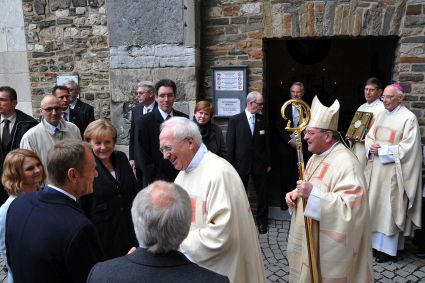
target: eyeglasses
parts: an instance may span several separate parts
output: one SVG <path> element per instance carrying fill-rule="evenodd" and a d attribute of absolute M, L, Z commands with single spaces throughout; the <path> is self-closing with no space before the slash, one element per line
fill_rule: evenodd
<path fill-rule="evenodd" d="M 172 150 L 173 152 L 173 145 L 164 145 L 160 147 L 159 150 L 162 154 L 166 154 L 171 152 Z M 180 140 L 179 142 L 182 142 L 188 139 L 190 137 L 185 137 L 185 138 Z"/>
<path fill-rule="evenodd" d="M 163 93 L 156 95 L 160 98 L 164 98 L 166 97 L 171 98 L 175 97 L 175 94 L 173 93 Z"/>
<path fill-rule="evenodd" d="M 136 92 L 136 95 L 143 95 L 150 92 L 151 91 L 141 91 L 139 92 L 140 91 Z"/>
<path fill-rule="evenodd" d="M 62 107 L 58 106 L 59 107 L 52 107 L 40 108 L 43 110 L 49 113 L 53 111 L 54 110 L 57 112 L 62 112 Z"/>
<path fill-rule="evenodd" d="M 320 129 L 322 130 L 320 130 L 317 132 L 313 132 L 309 130 L 304 131 L 303 135 L 306 136 L 312 136 L 318 133 L 325 133 L 331 130 Z"/>
<path fill-rule="evenodd" d="M 394 95 L 384 95 L 386 96 L 381 96 L 380 99 L 382 101 L 387 100 L 391 100 L 396 96 Z"/>
<path fill-rule="evenodd" d="M 252 101 L 255 103 L 260 106 L 263 106 L 265 104 L 263 103 L 259 103 L 255 101 Z"/>

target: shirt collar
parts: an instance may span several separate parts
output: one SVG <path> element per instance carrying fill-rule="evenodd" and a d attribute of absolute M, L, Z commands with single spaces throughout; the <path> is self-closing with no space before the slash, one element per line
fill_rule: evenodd
<path fill-rule="evenodd" d="M 171 113 L 169 114 L 160 109 L 160 107 L 158 107 L 158 109 L 164 121 L 168 116 L 168 115 L 172 116 L 174 115 L 172 115 L 173 111 L 169 112 Z"/>
<path fill-rule="evenodd" d="M 338 143 L 339 145 L 339 142 L 335 142 L 329 149 L 318 155 L 322 157 L 328 155 L 334 148 Z"/>
<path fill-rule="evenodd" d="M 2 124 L 5 119 L 9 120 L 12 125 L 15 121 L 17 116 L 15 111 L 15 113 L 9 117 L 3 117 L 5 116 L 1 115 L 1 122 Z"/>
<path fill-rule="evenodd" d="M 75 100 L 69 103 L 69 107 L 68 110 L 70 108 L 74 109 L 77 102 L 77 98 L 78 99 L 77 97 Z"/>
<path fill-rule="evenodd" d="M 248 120 L 249 121 L 251 116 L 254 116 L 255 118 L 255 113 L 253 113 L 249 112 L 246 108 L 245 111 L 245 113 Z"/>
<path fill-rule="evenodd" d="M 58 129 L 60 130 L 61 128 L 61 123 L 58 124 L 58 126 L 54 126 L 49 123 L 44 119 L 42 119 L 43 122 L 46 127 L 54 133 L 55 133 L 55 130 Z"/>
<path fill-rule="evenodd" d="M 189 173 L 198 167 L 204 156 L 208 151 L 207 147 L 202 143 L 195 155 L 188 166 L 185 171 L 187 173 Z"/>
<path fill-rule="evenodd" d="M 370 103 L 367 103 L 367 106 L 373 106 L 377 105 L 381 103 L 381 101 L 379 98 Z"/>
<path fill-rule="evenodd" d="M 387 110 L 388 114 L 393 115 L 397 113 L 400 109 L 401 108 L 401 104 L 399 105 L 391 111 L 391 112 Z"/>
<path fill-rule="evenodd" d="M 64 190 L 57 187 L 51 184 L 48 184 L 49 187 L 53 189 L 66 195 L 75 201 L 77 201 L 76 197 L 65 191 Z"/>

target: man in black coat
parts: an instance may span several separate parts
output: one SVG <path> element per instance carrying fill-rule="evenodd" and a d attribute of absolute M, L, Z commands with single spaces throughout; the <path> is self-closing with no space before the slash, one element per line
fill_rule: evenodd
<path fill-rule="evenodd" d="M 252 176 L 256 192 L 257 202 L 257 213 L 256 218 L 259 232 L 263 234 L 267 233 L 268 225 L 268 208 L 267 191 L 266 187 L 267 183 L 267 174 L 271 169 L 268 127 L 263 115 L 259 114 L 263 107 L 263 97 L 258 91 L 252 91 L 247 96 L 247 106 L 244 112 L 233 116 L 229 120 L 226 140 L 227 152 L 227 160 L 234 166 L 241 178 L 247 190 L 249 177 Z"/>
<path fill-rule="evenodd" d="M 29 129 L 38 124 L 37 120 L 21 111 L 16 109 L 17 101 L 17 94 L 15 90 L 8 86 L 0 86 L 0 103 L 1 125 L 0 137 L 1 139 L 0 160 L 0 176 L 2 171 L 3 162 L 6 156 L 10 151 L 19 147 L 22 137 Z M 3 186 L 0 181 L 0 205 L 4 203 L 9 195 L 4 191 Z M 10 130 L 6 133 L 5 129 L 9 129 Z M 7 122 L 9 126 L 5 126 Z"/>
<path fill-rule="evenodd" d="M 176 85 L 172 80 L 164 79 L 157 82 L 155 86 L 155 95 L 158 107 L 135 122 L 134 156 L 135 160 L 136 168 L 140 168 L 143 174 L 143 188 L 156 180 L 173 181 L 179 172 L 174 167 L 169 161 L 164 159 L 159 149 L 159 142 L 160 126 L 163 121 L 172 116 L 180 116 L 188 118 L 186 114 L 173 109 L 173 105 L 176 98 Z"/>
<path fill-rule="evenodd" d="M 280 138 L 279 147 L 280 160 L 283 160 L 285 164 L 279 173 L 280 178 L 281 206 L 282 211 L 288 209 L 285 199 L 285 194 L 296 188 L 296 181 L 299 180 L 297 162 L 298 162 L 294 136 L 292 132 L 285 130 L 288 120 L 284 120 L 280 112 L 276 120 L 276 128 Z M 303 84 L 300 82 L 295 82 L 291 85 L 290 94 L 291 99 L 300 99 L 301 101 L 305 93 Z M 296 127 L 299 123 L 298 113 L 293 106 L 288 106 L 285 110 L 285 115 L 291 122 L 291 127 Z M 302 136 L 303 157 L 305 165 L 311 155 L 307 149 L 307 144 Z"/>
<path fill-rule="evenodd" d="M 79 99 L 79 88 L 78 83 L 73 80 L 68 80 L 64 82 L 64 86 L 68 88 L 70 96 L 69 106 L 71 113 L 71 118 L 73 118 L 69 121 L 74 123 L 79 127 L 82 138 L 84 133 L 84 132 L 87 127 L 94 119 L 94 107 L 84 102 Z M 74 111 L 77 113 L 75 115 Z"/>
<path fill-rule="evenodd" d="M 71 108 L 70 105 L 71 98 L 70 93 L 68 88 L 64 86 L 57 85 L 53 88 L 52 93 L 52 95 L 59 99 L 60 103 L 62 107 L 62 112 L 61 117 L 66 121 L 70 122 L 74 124 L 78 127 L 80 131 L 81 137 L 83 137 L 83 134 L 87 125 L 84 124 L 84 114 L 77 111 Z"/>
<path fill-rule="evenodd" d="M 24 194 L 16 198 L 9 207 L 6 220 L 6 249 L 7 257 L 15 282 L 42 282 L 46 283 L 67 282 L 85 282 L 90 270 L 96 262 L 103 260 L 103 255 L 95 227 L 84 214 L 76 199 L 83 195 L 92 193 L 93 189 L 92 183 L 97 174 L 95 161 L 90 147 L 88 143 L 72 140 L 65 140 L 58 143 L 49 151 L 47 165 L 50 183 L 42 191 Z"/>
<path fill-rule="evenodd" d="M 191 225 L 192 214 L 191 201 L 186 191 L 176 184 L 157 181 L 138 193 L 133 203 L 132 214 L 136 235 L 141 247 L 127 255 L 96 264 L 91 271 L 88 277 L 87 283 L 113 282 L 117 283 L 121 282 L 130 283 L 134 282 L 159 283 L 165 283 L 172 282 L 176 283 L 203 282 L 215 283 L 222 282 L 229 282 L 227 277 L 201 267 L 190 261 L 178 250 L 181 243 L 187 236 Z"/>
<path fill-rule="evenodd" d="M 143 187 L 143 175 L 140 167 L 136 167 L 134 161 L 135 157 L 134 150 L 135 128 L 135 123 L 144 115 L 151 112 L 158 107 L 158 105 L 155 100 L 155 91 L 154 84 L 148 81 L 144 81 L 137 84 L 137 99 L 139 104 L 134 107 L 131 112 L 131 124 L 129 138 L 129 158 L 132 168 L 135 172 L 141 190 Z"/>

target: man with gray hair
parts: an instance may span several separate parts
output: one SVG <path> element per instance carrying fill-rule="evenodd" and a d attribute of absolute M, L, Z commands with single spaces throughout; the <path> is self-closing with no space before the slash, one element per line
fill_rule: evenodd
<path fill-rule="evenodd" d="M 192 215 L 190 198 L 184 189 L 178 185 L 161 181 L 156 181 L 143 190 L 139 192 L 133 202 L 132 215 L 135 231 L 140 247 L 128 255 L 96 264 L 90 273 L 87 282 L 93 283 L 100 282 L 174 282 L 178 283 L 193 282 L 229 282 L 227 278 L 197 265 L 188 260 L 181 252 L 177 251 L 181 243 L 186 237 L 189 231 Z"/>
<path fill-rule="evenodd" d="M 142 116 L 150 112 L 158 107 L 158 105 L 155 100 L 155 92 L 154 83 L 150 81 L 143 81 L 137 84 L 137 89 L 136 96 L 138 103 L 131 111 L 131 123 L 129 137 L 129 157 L 130 163 L 132 167 L 136 174 L 140 188 L 143 188 L 143 175 L 140 166 L 135 166 L 134 142 L 135 136 L 135 122 L 139 120 Z"/>
<path fill-rule="evenodd" d="M 265 275 L 259 243 L 255 225 L 242 181 L 234 168 L 224 159 L 210 152 L 202 142 L 202 137 L 196 124 L 188 119 L 180 117 L 174 117 L 162 123 L 160 137 L 160 149 L 164 159 L 169 160 L 177 170 L 181 170 L 174 182 L 184 188 L 190 196 L 193 214 L 190 232 L 181 245 L 181 249 L 191 260 L 204 267 L 229 277 L 230 281 L 236 283 L 260 283 L 265 281 Z"/>
<path fill-rule="evenodd" d="M 369 188 L 368 193 L 371 218 L 372 247 L 375 251 L 376 262 L 385 262 L 394 259 L 398 251 L 404 248 L 404 236 L 414 236 L 414 231 L 421 227 L 422 160 L 421 143 L 421 137 L 418 122 L 415 114 L 408 110 L 402 103 L 404 96 L 402 87 L 396 83 L 385 87 L 382 97 L 385 110 L 378 113 L 375 122 L 369 131 L 365 139 L 365 146 L 368 162 L 365 171 L 366 180 Z"/>
<path fill-rule="evenodd" d="M 79 86 L 77 82 L 71 79 L 64 82 L 64 86 L 68 88 L 70 96 L 69 107 L 71 109 L 78 113 L 80 120 L 81 120 L 78 126 L 80 130 L 81 136 L 83 136 L 84 132 L 87 127 L 94 119 L 94 107 L 80 100 L 79 95 Z"/>
<path fill-rule="evenodd" d="M 268 225 L 268 205 L 266 184 L 267 182 L 267 174 L 271 169 L 271 164 L 269 144 L 269 134 L 266 121 L 260 112 L 263 108 L 264 102 L 262 94 L 256 91 L 248 93 L 246 100 L 247 100 L 246 110 L 241 113 L 233 116 L 229 119 L 226 141 L 227 151 L 227 155 L 226 159 L 232 164 L 240 176 L 247 192 L 249 177 L 251 176 L 253 180 L 256 193 L 257 203 L 257 208 L 256 219 L 259 233 L 263 234 L 267 233 Z"/>
<path fill-rule="evenodd" d="M 49 184 L 40 191 L 19 196 L 11 203 L 6 220 L 6 246 L 8 262 L 13 274 L 15 282 L 85 282 L 88 274 L 93 265 L 104 258 L 95 226 L 85 215 L 77 201 L 79 197 L 93 192 L 93 180 L 97 176 L 96 163 L 90 145 L 86 142 L 71 140 L 64 140 L 54 145 L 48 154 L 47 163 Z"/>

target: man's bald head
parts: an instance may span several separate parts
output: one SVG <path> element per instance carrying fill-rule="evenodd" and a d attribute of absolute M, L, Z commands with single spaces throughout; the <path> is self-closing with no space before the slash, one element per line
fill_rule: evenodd
<path fill-rule="evenodd" d="M 62 111 L 62 107 L 60 102 L 58 98 L 57 98 L 53 95 L 49 94 L 44 97 L 41 102 L 40 113 L 43 119 L 50 124 L 54 126 L 58 125 L 61 118 Z"/>

